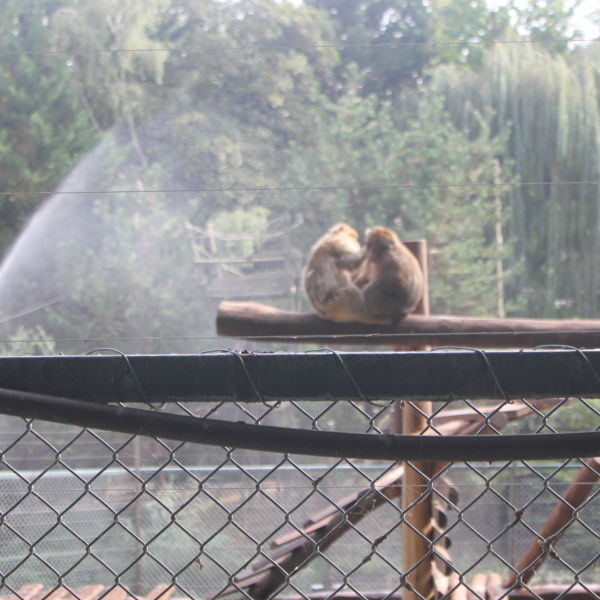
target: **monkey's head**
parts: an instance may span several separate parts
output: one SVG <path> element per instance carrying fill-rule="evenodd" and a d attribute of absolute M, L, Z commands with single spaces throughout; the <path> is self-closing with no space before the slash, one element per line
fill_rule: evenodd
<path fill-rule="evenodd" d="M 388 251 L 400 244 L 399 240 L 396 234 L 392 231 L 383 227 L 376 227 L 367 231 L 366 244 L 366 251 L 368 260 L 376 262 Z"/>
<path fill-rule="evenodd" d="M 329 233 L 335 235 L 347 236 L 354 239 L 358 239 L 358 233 L 355 229 L 344 223 L 339 223 L 330 228 Z"/>

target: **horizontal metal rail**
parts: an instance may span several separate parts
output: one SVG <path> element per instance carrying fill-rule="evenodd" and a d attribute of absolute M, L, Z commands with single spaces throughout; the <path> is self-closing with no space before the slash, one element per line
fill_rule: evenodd
<path fill-rule="evenodd" d="M 256 391 L 266 400 L 335 400 L 360 398 L 358 387 L 368 399 L 439 400 L 478 399 L 528 398 L 569 397 L 600 397 L 600 351 L 539 350 L 518 352 L 446 351 L 411 353 L 334 353 L 329 351 L 310 353 L 219 353 L 199 355 L 101 356 L 0 357 L 0 386 L 9 389 L 73 398 L 99 403 L 144 401 L 144 395 L 152 402 L 193 401 L 198 402 L 228 400 L 255 402 L 261 400 Z"/>
<path fill-rule="evenodd" d="M 0 389 L 0 414 L 37 419 L 89 428 L 217 446 L 314 456 L 402 461 L 498 461 L 581 458 L 600 455 L 600 432 L 495 436 L 457 436 L 375 435 L 317 431 L 257 425 L 181 416 L 153 411 L 113 406 Z"/>

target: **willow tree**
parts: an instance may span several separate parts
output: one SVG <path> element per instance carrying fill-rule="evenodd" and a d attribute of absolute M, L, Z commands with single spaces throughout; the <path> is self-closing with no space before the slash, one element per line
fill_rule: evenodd
<path fill-rule="evenodd" d="M 476 114 L 493 113 L 492 136 L 508 132 L 509 141 L 504 155 L 498 157 L 503 164 L 510 159 L 512 173 L 504 172 L 502 177 L 515 176 L 522 182 L 518 186 L 503 189 L 503 202 L 511 205 L 508 233 L 514 239 L 514 255 L 511 260 L 522 265 L 520 279 L 511 294 L 522 299 L 523 313 L 537 317 L 591 317 L 600 315 L 600 187 L 592 182 L 600 181 L 600 94 L 600 63 L 597 45 L 562 55 L 543 51 L 529 44 L 518 44 L 512 47 L 500 46 L 490 51 L 485 65 L 478 72 L 452 67 L 438 68 L 432 84 L 445 98 L 446 107 L 457 126 L 476 135 L 479 126 Z"/>

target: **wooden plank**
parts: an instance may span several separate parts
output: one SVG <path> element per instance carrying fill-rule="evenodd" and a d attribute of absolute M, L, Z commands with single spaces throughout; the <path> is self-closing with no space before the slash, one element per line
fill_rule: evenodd
<path fill-rule="evenodd" d="M 492 573 L 488 575 L 486 582 L 486 590 L 487 600 L 498 600 L 509 593 L 503 586 L 502 583 L 502 579 L 500 575 L 496 573 Z"/>
<path fill-rule="evenodd" d="M 67 597 L 71 595 L 69 591 L 65 588 L 61 586 L 56 589 L 46 596 L 40 595 L 38 600 L 62 600 Z"/>
<path fill-rule="evenodd" d="M 479 348 L 532 348 L 546 344 L 559 344 L 587 348 L 600 348 L 600 320 L 581 320 L 573 321 L 544 319 L 480 318 L 445 315 L 422 316 L 411 314 L 398 323 L 390 326 L 353 323 L 338 323 L 320 318 L 315 314 L 286 311 L 257 303 L 225 301 L 219 305 L 217 317 L 217 331 L 220 336 L 232 338 L 245 337 L 267 341 L 282 336 L 302 336 L 302 341 L 319 343 L 353 345 L 428 346 L 465 346 Z M 330 336 L 344 336 L 337 340 Z"/>
<path fill-rule="evenodd" d="M 593 600 L 600 595 L 600 585 L 596 584 L 576 585 L 564 585 L 549 584 L 551 585 L 530 586 L 531 593 L 528 589 L 519 589 L 512 592 L 509 595 L 510 600 L 532 600 L 534 597 L 531 592 L 544 600 L 553 600 L 559 597 L 570 600 Z"/>
<path fill-rule="evenodd" d="M 323 526 L 311 533 L 308 539 L 300 536 L 274 552 L 269 557 L 255 563 L 252 568 L 240 574 L 235 578 L 236 584 L 240 587 L 248 588 L 247 595 L 258 600 L 263 600 L 271 596 L 285 581 L 282 572 L 291 573 L 300 566 L 308 564 L 307 559 L 313 558 L 315 545 L 319 543 L 319 549 L 322 553 L 354 525 L 386 501 L 388 494 L 393 495 L 399 493 L 401 489 L 392 482 L 389 486 L 377 491 L 367 487 L 368 492 L 344 512 L 338 511 L 329 518 Z M 235 591 L 235 587 L 231 586 L 221 594 L 229 593 Z M 273 569 L 273 562 L 277 563 L 281 569 Z M 398 478 L 401 473 L 399 466 L 395 474 Z M 392 471 L 387 477 L 392 477 Z"/>
<path fill-rule="evenodd" d="M 284 262 L 286 259 L 286 255 L 281 253 L 275 253 L 273 254 L 267 254 L 255 255 L 247 257 L 231 257 L 223 258 L 225 257 L 207 258 L 195 258 L 194 263 L 197 264 L 205 264 L 209 265 L 214 264 L 232 264 L 245 263 L 268 262 Z"/>
<path fill-rule="evenodd" d="M 437 414 L 432 417 L 432 423 L 435 425 L 458 419 L 465 421 L 479 421 L 482 419 L 481 414 L 486 415 L 493 413 L 503 413 L 509 421 L 517 420 L 524 417 L 531 412 L 531 408 L 522 402 L 514 402 L 513 404 L 497 405 L 489 407 L 478 407 L 478 412 L 471 408 L 454 410 L 445 410 Z"/>
<path fill-rule="evenodd" d="M 308 526 L 327 517 L 339 512 L 338 507 L 345 510 L 349 506 L 355 502 L 361 495 L 371 490 L 371 486 L 368 486 L 355 493 L 348 496 L 336 503 L 338 506 L 331 506 L 310 517 L 304 525 Z M 403 466 L 398 466 L 376 480 L 373 487 L 377 490 L 381 490 L 386 487 L 401 482 L 404 470 Z"/>
<path fill-rule="evenodd" d="M 334 516 L 339 515 L 346 511 L 362 497 L 371 492 L 373 488 L 383 492 L 388 498 L 395 494 L 400 496 L 400 486 L 404 471 L 404 466 L 399 466 L 378 479 L 373 486 L 366 487 L 336 503 L 336 506 L 331 506 L 318 513 L 307 520 L 302 530 L 303 534 L 308 534 L 328 525 L 330 521 Z M 273 541 L 270 547 L 275 548 L 283 546 L 297 539 L 305 537 L 300 532 L 294 531 Z M 394 489 L 385 490 L 390 486 Z"/>
<path fill-rule="evenodd" d="M 146 600 L 169 600 L 176 588 L 173 585 L 159 584 L 154 587 L 146 597 Z"/>
<path fill-rule="evenodd" d="M 111 590 L 104 596 L 103 596 L 102 600 L 125 600 L 128 594 L 128 593 L 123 587 L 117 586 Z"/>
<path fill-rule="evenodd" d="M 522 589 L 512 591 L 508 596 L 509 600 L 532 600 L 538 596 L 544 600 L 554 600 L 559 596 L 567 600 L 593 600 L 600 595 L 600 584 L 572 585 L 553 585 L 547 585 L 530 587 L 535 596 L 530 591 Z M 328 600 L 332 599 L 339 600 L 402 600 L 402 594 L 398 592 L 391 593 L 386 591 L 361 591 L 360 594 L 345 588 L 332 595 L 332 591 L 315 592 L 302 596 L 298 595 L 279 597 L 279 600 L 303 600 L 307 598 L 311 600 Z M 452 574 L 449 579 L 450 600 L 467 600 L 467 588 L 459 583 L 459 578 L 457 574 Z"/>
<path fill-rule="evenodd" d="M 104 589 L 104 585 L 86 585 L 75 593 L 77 594 L 72 597 L 81 600 L 96 600 L 100 595 Z"/>
<path fill-rule="evenodd" d="M 150 591 L 146 597 L 146 600 L 158 600 L 160 597 L 160 600 L 167 600 L 171 597 L 175 590 L 175 587 L 172 585 L 162 584 L 158 584 Z"/>
<path fill-rule="evenodd" d="M 449 577 L 448 585 L 448 589 L 450 596 L 449 600 L 467 600 L 468 593 L 468 589 L 465 585 L 460 583 L 460 578 L 457 572 L 453 572 Z"/>
<path fill-rule="evenodd" d="M 43 589 L 43 585 L 39 584 L 25 584 L 18 589 L 16 593 L 9 596 L 7 600 L 31 600 Z"/>
<path fill-rule="evenodd" d="M 487 575 L 479 573 L 474 576 L 469 587 L 471 587 L 467 594 L 467 600 L 486 600 L 486 591 Z"/>
<path fill-rule="evenodd" d="M 438 567 L 435 561 L 432 564 L 432 574 L 434 585 L 435 593 L 437 598 L 438 598 L 447 594 L 449 587 L 449 577 L 443 574 L 441 570 Z"/>

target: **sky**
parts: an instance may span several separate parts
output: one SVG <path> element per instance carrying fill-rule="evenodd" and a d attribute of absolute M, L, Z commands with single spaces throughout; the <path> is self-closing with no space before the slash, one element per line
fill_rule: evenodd
<path fill-rule="evenodd" d="M 573 27 L 583 31 L 585 39 L 591 39 L 600 36 L 600 26 L 598 23 L 594 23 L 590 17 L 594 10 L 598 10 L 599 6 L 598 0 L 584 0 L 579 8 L 577 9 L 576 16 L 573 20 Z"/>

